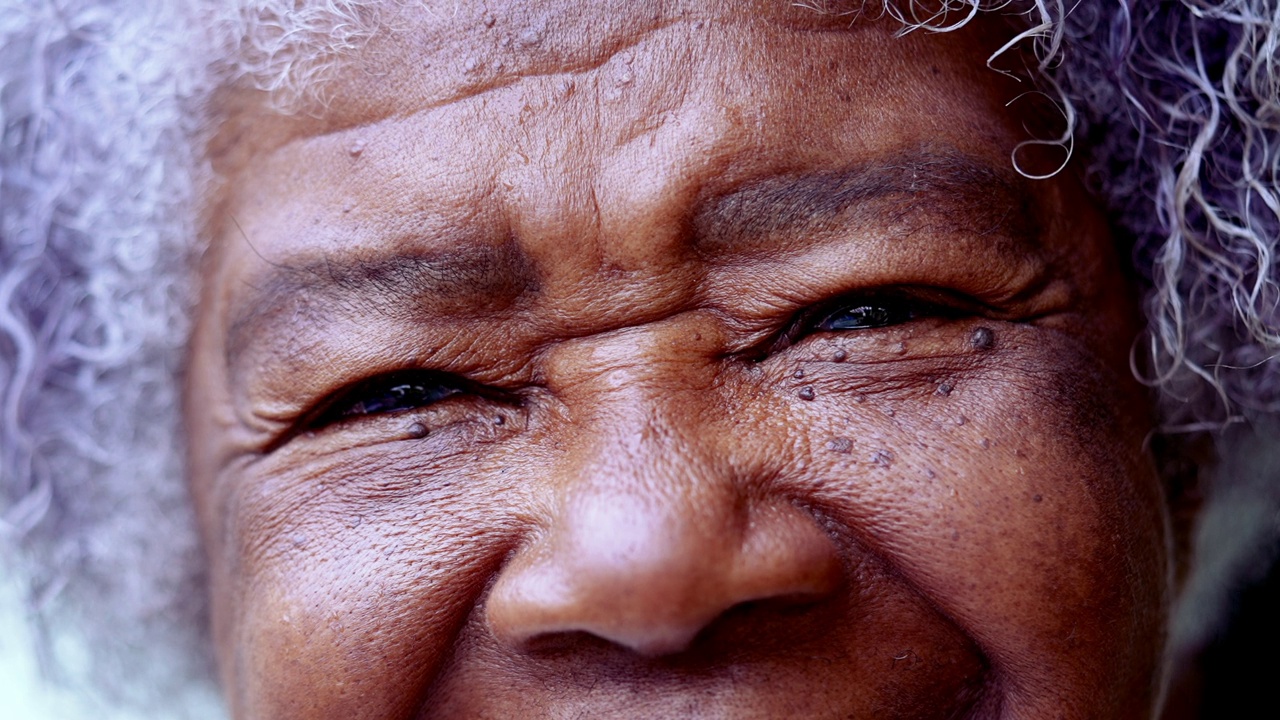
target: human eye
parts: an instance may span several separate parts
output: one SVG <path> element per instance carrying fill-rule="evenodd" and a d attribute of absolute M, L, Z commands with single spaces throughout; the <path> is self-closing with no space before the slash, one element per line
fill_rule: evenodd
<path fill-rule="evenodd" d="M 774 345 L 774 350 L 779 350 L 799 342 L 809 336 L 879 330 L 930 319 L 947 319 L 973 313 L 973 303 L 939 291 L 908 289 L 894 289 L 845 295 L 800 312 Z"/>
<path fill-rule="evenodd" d="M 811 322 L 811 330 L 815 332 L 823 332 L 874 329 L 905 323 L 917 318 L 923 313 L 929 313 L 933 308 L 901 298 L 890 297 L 874 298 L 845 299 L 834 306 L 815 313 L 816 317 Z"/>
<path fill-rule="evenodd" d="M 320 403 L 303 423 L 306 429 L 315 430 L 357 418 L 393 414 L 428 407 L 452 397 L 462 395 L 472 390 L 471 383 L 459 377 L 447 373 L 414 370 L 388 373 L 363 380 L 339 391 Z"/>

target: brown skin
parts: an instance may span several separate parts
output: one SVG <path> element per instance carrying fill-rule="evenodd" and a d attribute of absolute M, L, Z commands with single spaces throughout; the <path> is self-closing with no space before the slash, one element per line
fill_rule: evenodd
<path fill-rule="evenodd" d="M 1150 427 L 1146 394 L 1127 372 L 1134 308 L 1104 224 L 1070 174 L 1032 182 L 1010 172 L 1010 152 L 1028 131 L 1006 103 L 1026 88 L 984 66 L 1008 32 L 994 26 L 893 38 L 891 23 L 828 17 L 781 2 L 692 2 L 680 10 L 520 1 L 409 16 L 347 65 L 312 114 L 277 120 L 243 101 L 210 154 L 230 179 L 216 212 L 187 390 L 192 485 L 210 558 L 215 633 L 226 692 L 237 719 L 681 717 L 770 718 L 1142 718 L 1157 701 L 1168 591 L 1167 510 L 1143 440 Z M 870 306 L 879 320 L 849 329 L 849 308 Z"/>

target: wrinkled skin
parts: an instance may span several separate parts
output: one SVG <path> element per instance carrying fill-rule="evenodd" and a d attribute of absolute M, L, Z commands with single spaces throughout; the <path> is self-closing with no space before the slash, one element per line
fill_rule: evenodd
<path fill-rule="evenodd" d="M 1105 225 L 1069 172 L 1041 182 L 1013 174 L 1009 154 L 1029 133 L 1013 99 L 1027 87 L 986 68 L 986 58 L 1009 37 L 1007 26 L 979 22 L 956 34 L 892 36 L 892 22 L 822 15 L 784 2 L 584 5 L 553 1 L 460 3 L 456 13 L 418 11 L 347 63 L 310 113 L 276 119 L 243 94 L 210 155 L 230 180 L 216 203 L 187 391 L 192 486 L 211 563 L 214 629 L 226 692 L 236 718 L 1142 718 L 1158 700 L 1169 565 L 1165 503 L 1143 440 L 1150 427 L 1147 397 L 1127 371 L 1135 308 Z"/>

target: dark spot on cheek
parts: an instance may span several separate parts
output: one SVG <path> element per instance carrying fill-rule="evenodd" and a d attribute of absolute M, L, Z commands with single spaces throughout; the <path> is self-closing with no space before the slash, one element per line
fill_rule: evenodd
<path fill-rule="evenodd" d="M 853 445 L 852 441 L 848 438 L 842 437 L 837 437 L 829 441 L 826 446 L 826 450 L 842 454 L 847 454 L 851 452 Z"/>
<path fill-rule="evenodd" d="M 871 462 L 876 465 L 882 467 L 889 467 L 893 461 L 893 455 L 889 451 L 883 450 L 877 450 L 871 457 Z"/>
<path fill-rule="evenodd" d="M 421 439 L 426 437 L 429 432 L 427 427 L 423 423 L 415 422 L 407 428 L 406 432 L 409 437 L 415 439 Z"/>
<path fill-rule="evenodd" d="M 953 386 L 947 382 L 943 382 L 938 385 L 936 392 L 940 395 L 944 396 L 948 396 L 952 392 Z"/>
<path fill-rule="evenodd" d="M 990 440 L 984 437 L 980 442 L 981 447 L 984 449 L 989 449 L 991 445 Z"/>
<path fill-rule="evenodd" d="M 798 396 L 801 400 L 810 401 L 814 400 L 816 397 L 816 392 L 812 386 L 805 386 L 798 391 Z"/>
<path fill-rule="evenodd" d="M 1035 494 L 1033 497 L 1033 501 L 1037 503 L 1038 503 L 1042 502 L 1043 498 L 1041 494 Z"/>
<path fill-rule="evenodd" d="M 978 327 L 972 333 L 970 337 L 970 342 L 973 348 L 980 350 L 988 350 L 994 347 L 995 341 L 995 335 L 993 331 L 986 327 Z"/>
<path fill-rule="evenodd" d="M 500 415 L 493 418 L 493 424 L 497 426 L 501 426 L 505 424 L 505 418 Z"/>
<path fill-rule="evenodd" d="M 843 362 L 847 359 L 847 353 L 843 350 L 837 350 L 833 357 L 833 361 L 838 363 Z"/>
<path fill-rule="evenodd" d="M 794 372 L 793 377 L 797 379 L 802 379 L 805 375 L 803 369 L 798 369 Z"/>

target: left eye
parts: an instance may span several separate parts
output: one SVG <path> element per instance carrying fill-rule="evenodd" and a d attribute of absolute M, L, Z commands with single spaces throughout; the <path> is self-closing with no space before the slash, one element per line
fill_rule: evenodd
<path fill-rule="evenodd" d="M 814 332 L 869 329 L 884 327 L 907 322 L 918 317 L 919 304 L 896 298 L 884 298 L 871 300 L 859 300 L 839 306 L 812 325 Z"/>
<path fill-rule="evenodd" d="M 387 374 L 364 381 L 340 392 L 322 407 L 308 424 L 313 429 L 318 429 L 330 424 L 349 418 L 394 413 L 427 406 L 465 392 L 465 380 L 444 373 L 416 371 Z"/>

